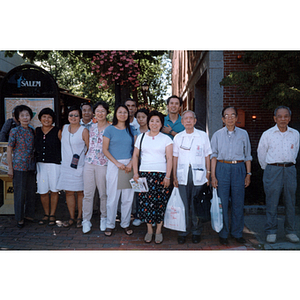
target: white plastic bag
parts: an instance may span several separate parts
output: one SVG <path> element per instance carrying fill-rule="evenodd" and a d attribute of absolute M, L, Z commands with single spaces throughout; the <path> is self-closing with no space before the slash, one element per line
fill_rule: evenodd
<path fill-rule="evenodd" d="M 172 230 L 181 231 L 186 231 L 185 212 L 185 210 L 184 205 L 180 196 L 179 189 L 176 187 L 174 187 L 166 208 L 164 219 L 164 227 L 168 228 Z"/>
<path fill-rule="evenodd" d="M 211 225 L 214 231 L 219 232 L 222 230 L 223 226 L 223 213 L 221 200 L 218 196 L 216 188 L 213 188 L 213 196 L 211 200 L 211 207 L 210 211 L 211 215 Z"/>

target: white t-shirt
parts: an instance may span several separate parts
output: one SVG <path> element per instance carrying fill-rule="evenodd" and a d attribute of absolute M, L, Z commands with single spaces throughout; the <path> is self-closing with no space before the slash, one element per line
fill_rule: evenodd
<path fill-rule="evenodd" d="M 150 171 L 157 172 L 161 172 L 166 173 L 166 147 L 174 142 L 169 137 L 161 132 L 155 137 L 148 136 L 148 131 L 143 138 L 141 149 L 141 163 L 139 171 L 149 172 Z M 137 138 L 135 145 L 136 149 L 137 147 L 140 151 L 140 144 L 141 138 L 143 134 L 140 134 Z"/>

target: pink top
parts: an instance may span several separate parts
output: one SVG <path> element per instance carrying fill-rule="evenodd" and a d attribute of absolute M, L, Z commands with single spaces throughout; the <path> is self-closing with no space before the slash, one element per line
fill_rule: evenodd
<path fill-rule="evenodd" d="M 104 130 L 103 130 L 99 132 L 98 129 L 98 125 L 99 124 L 96 123 L 92 124 L 89 130 L 89 149 L 87 154 L 86 155 L 85 162 L 95 165 L 102 166 L 107 166 L 108 159 L 106 157 L 103 153 L 102 150 L 103 140 L 103 136 Z"/>

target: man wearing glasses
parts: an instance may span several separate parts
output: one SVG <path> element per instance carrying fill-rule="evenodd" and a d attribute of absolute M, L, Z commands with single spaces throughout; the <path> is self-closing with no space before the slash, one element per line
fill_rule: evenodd
<path fill-rule="evenodd" d="M 222 120 L 225 126 L 213 134 L 211 142 L 212 149 L 211 162 L 211 183 L 213 187 L 218 189 L 218 195 L 221 199 L 223 211 L 223 227 L 219 234 L 219 240 L 222 245 L 228 245 L 229 225 L 229 217 L 228 210 L 229 198 L 231 195 L 231 236 L 239 243 L 244 243 L 246 242 L 242 235 L 244 226 L 244 202 L 245 188 L 249 186 L 251 173 L 251 147 L 248 133 L 244 130 L 235 126 L 237 119 L 237 111 L 235 107 L 227 106 L 222 111 Z"/>
<path fill-rule="evenodd" d="M 186 227 L 186 232 L 178 232 L 178 243 L 183 245 L 186 241 L 186 236 L 190 233 L 192 233 L 192 243 L 199 243 L 201 239 L 202 225 L 201 221 L 197 217 L 194 207 L 193 202 L 194 197 L 198 195 L 206 185 L 209 185 L 210 171 L 210 154 L 212 153 L 208 135 L 203 131 L 198 130 L 194 128 L 197 120 L 194 112 L 189 110 L 182 113 L 181 121 L 185 129 L 174 137 L 173 144 L 173 182 L 174 186 L 179 188 L 179 192 L 185 207 Z"/>

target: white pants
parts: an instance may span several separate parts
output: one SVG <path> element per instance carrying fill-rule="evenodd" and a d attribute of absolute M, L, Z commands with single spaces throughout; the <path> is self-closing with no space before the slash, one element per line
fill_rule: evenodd
<path fill-rule="evenodd" d="M 118 177 L 118 168 L 115 164 L 110 161 L 108 161 L 106 180 L 107 184 L 107 228 L 113 229 L 115 228 L 115 224 L 117 212 L 118 202 L 121 194 L 121 221 L 120 226 L 123 228 L 129 227 L 130 223 L 131 211 L 134 193 L 133 189 L 117 189 Z M 126 159 L 124 160 L 119 160 L 117 161 L 126 165 L 129 163 L 130 159 Z"/>
<path fill-rule="evenodd" d="M 93 211 L 93 204 L 96 187 L 98 188 L 100 200 L 100 205 L 101 219 L 106 218 L 107 216 L 106 205 L 107 201 L 106 188 L 106 180 L 107 166 L 99 166 L 87 163 L 85 163 L 83 173 L 84 188 L 83 209 L 83 223 L 89 222 L 90 226 L 92 225 L 90 221 L 92 217 Z"/>

